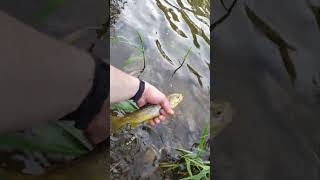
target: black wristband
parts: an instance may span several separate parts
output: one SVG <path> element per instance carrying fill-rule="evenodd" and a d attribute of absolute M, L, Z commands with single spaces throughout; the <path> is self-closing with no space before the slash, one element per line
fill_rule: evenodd
<path fill-rule="evenodd" d="M 92 86 L 90 91 L 86 97 L 77 109 L 71 113 L 67 115 L 60 119 L 70 120 L 74 120 L 76 121 L 75 126 L 76 128 L 81 129 L 86 129 L 88 126 L 93 117 L 99 112 L 105 100 L 109 94 L 109 74 L 110 76 L 109 69 L 110 67 L 103 61 L 99 58 L 98 57 L 94 57 L 95 63 L 95 72 Z"/>
<path fill-rule="evenodd" d="M 139 79 L 140 83 L 139 84 L 139 88 L 135 95 L 131 98 L 130 99 L 134 101 L 136 104 L 137 102 L 142 96 L 145 89 L 145 82 Z"/>

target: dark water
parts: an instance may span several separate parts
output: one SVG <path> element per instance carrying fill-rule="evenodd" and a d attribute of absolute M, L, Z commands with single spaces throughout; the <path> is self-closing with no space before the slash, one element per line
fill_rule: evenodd
<path fill-rule="evenodd" d="M 320 51 L 318 44 L 320 36 L 319 25 L 319 2 L 295 0 L 291 1 L 284 0 L 280 1 L 263 0 L 257 1 L 247 0 L 249 1 L 238 1 L 229 16 L 221 23 L 214 28 L 211 34 L 213 39 L 213 46 L 211 50 L 214 60 L 214 91 L 215 97 L 232 99 L 235 114 L 232 125 L 216 138 L 214 143 L 214 157 L 218 179 L 228 180 L 233 179 L 292 179 L 297 179 L 315 180 L 319 179 L 319 145 L 320 141 L 319 100 L 319 89 L 318 82 L 320 67 L 319 55 Z M 217 20 L 226 13 L 220 1 L 213 1 L 213 19 Z M 230 5 L 233 1 L 225 1 L 226 6 Z"/>

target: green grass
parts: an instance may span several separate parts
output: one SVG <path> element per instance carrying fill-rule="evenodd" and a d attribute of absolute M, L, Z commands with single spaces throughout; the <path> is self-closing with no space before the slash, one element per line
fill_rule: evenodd
<path fill-rule="evenodd" d="M 137 105 L 131 100 L 127 100 L 127 101 L 120 102 L 112 104 L 111 106 L 111 110 L 116 111 L 132 112 L 138 109 Z"/>
<path fill-rule="evenodd" d="M 178 148 L 174 148 L 178 151 L 179 155 L 179 156 L 178 160 L 176 160 L 168 162 L 164 162 L 160 163 L 160 167 L 164 168 L 170 171 L 182 180 L 201 180 L 205 179 L 206 180 L 210 179 L 210 161 L 206 161 L 201 158 L 201 154 L 205 151 L 205 141 L 207 136 L 208 138 L 207 131 L 207 127 L 204 127 L 199 140 L 199 144 L 195 150 L 196 151 L 189 151 L 184 149 Z"/>
<path fill-rule="evenodd" d="M 138 42 L 131 41 L 127 38 L 123 36 L 111 36 L 110 38 L 110 42 L 114 44 L 121 43 L 126 44 L 132 47 L 136 50 L 138 54 L 136 55 L 131 55 L 127 57 L 124 61 L 121 66 L 121 68 L 123 68 L 137 61 L 138 60 L 143 60 L 144 65 L 143 71 L 145 67 L 145 52 L 143 39 L 141 34 L 137 31 L 136 31 Z"/>

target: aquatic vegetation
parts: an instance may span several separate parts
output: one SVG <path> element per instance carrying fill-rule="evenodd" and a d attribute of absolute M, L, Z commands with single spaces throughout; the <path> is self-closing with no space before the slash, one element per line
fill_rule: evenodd
<path fill-rule="evenodd" d="M 206 160 L 204 160 L 201 156 L 205 151 L 205 141 L 208 136 L 207 131 L 207 127 L 203 128 L 203 129 L 200 137 L 198 146 L 192 151 L 190 151 L 183 149 L 179 148 L 175 148 L 177 151 L 179 155 L 180 156 L 176 159 L 173 158 L 167 162 L 161 162 L 159 165 L 160 167 L 165 169 L 173 174 L 174 178 L 178 178 L 182 180 L 195 180 L 210 179 L 210 161 Z"/>
<path fill-rule="evenodd" d="M 213 22 L 210 26 L 210 31 L 213 31 L 216 27 L 227 19 L 230 15 L 238 0 L 233 0 L 232 4 L 227 8 L 226 5 L 225 5 L 223 0 L 220 0 L 220 2 L 224 8 L 227 12 L 221 17 L 218 19 L 214 21 Z"/>
<path fill-rule="evenodd" d="M 131 46 L 135 48 L 139 54 L 136 56 L 131 55 L 123 62 L 122 67 L 123 68 L 128 65 L 131 64 L 137 60 L 143 59 L 143 66 L 138 77 L 142 74 L 146 66 L 145 51 L 143 39 L 141 34 L 137 31 L 136 32 L 138 39 L 138 43 L 133 42 L 126 38 L 127 37 L 119 36 L 111 36 L 110 38 L 110 42 L 113 43 L 123 43 Z"/>
<path fill-rule="evenodd" d="M 207 152 L 206 142 L 213 139 L 224 129 L 232 122 L 232 116 L 233 112 L 232 107 L 230 102 L 218 100 L 219 101 L 212 102 L 211 108 L 211 112 L 213 120 L 213 124 L 207 124 L 203 129 L 197 146 L 190 151 L 180 148 L 173 148 L 178 151 L 179 156 L 178 158 L 170 157 L 159 164 L 159 166 L 165 169 L 165 174 L 173 175 L 175 179 L 200 179 L 198 180 L 206 179 L 210 179 L 210 166 L 212 169 L 212 165 L 210 161 L 204 160 L 206 158 L 203 158 Z"/>
<path fill-rule="evenodd" d="M 111 106 L 111 110 L 113 111 L 117 111 L 132 112 L 138 109 L 137 105 L 132 100 L 128 100 L 126 101 L 115 103 L 114 102 Z"/>
<path fill-rule="evenodd" d="M 139 38 L 139 49 L 138 49 L 142 55 L 143 59 L 143 67 L 140 71 L 140 73 L 138 77 L 142 74 L 146 67 L 145 53 L 144 49 L 144 45 L 143 40 L 141 35 L 137 30 L 137 34 Z"/>
<path fill-rule="evenodd" d="M 175 69 L 172 75 L 172 78 L 176 72 L 183 66 L 187 58 L 191 51 L 191 47 L 189 48 L 188 49 L 183 57 L 183 59 L 181 63 L 179 60 L 180 66 L 176 69 Z"/>

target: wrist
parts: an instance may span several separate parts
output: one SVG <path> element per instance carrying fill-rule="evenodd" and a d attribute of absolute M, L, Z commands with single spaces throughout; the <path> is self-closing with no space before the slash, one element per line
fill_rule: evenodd
<path fill-rule="evenodd" d="M 145 91 L 145 84 L 147 84 L 143 81 L 139 79 L 138 78 L 139 82 L 138 89 L 134 95 L 129 99 L 133 100 L 136 104 L 138 101 L 143 95 Z"/>

